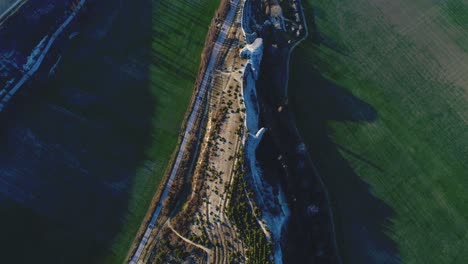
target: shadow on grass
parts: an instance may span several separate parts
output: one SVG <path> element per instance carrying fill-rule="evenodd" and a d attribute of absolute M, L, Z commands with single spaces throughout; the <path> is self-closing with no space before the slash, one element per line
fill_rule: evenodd
<path fill-rule="evenodd" d="M 313 162 L 325 183 L 330 195 L 335 221 L 335 226 L 339 251 L 344 263 L 399 263 L 400 259 L 397 245 L 388 235 L 394 213 L 393 209 L 384 202 L 373 195 L 371 188 L 355 171 L 343 155 L 350 156 L 375 170 L 376 173 L 382 172 L 382 168 L 372 162 L 372 157 L 367 157 L 360 155 L 358 150 L 350 150 L 345 146 L 335 143 L 332 138 L 333 132 L 329 126 L 330 122 L 337 123 L 372 123 L 378 119 L 378 113 L 372 106 L 351 94 L 346 87 L 341 87 L 332 81 L 326 78 L 314 69 L 314 63 L 305 50 L 312 49 L 317 45 L 323 45 L 313 20 L 314 15 L 309 7 L 304 11 L 313 35 L 303 42 L 292 54 L 289 88 L 290 104 L 301 134 L 305 141 Z M 331 47 L 328 42 L 326 46 Z"/>
<path fill-rule="evenodd" d="M 129 195 L 138 170 L 144 165 L 148 167 L 141 174 L 153 173 L 152 163 L 142 163 L 148 159 L 147 149 L 152 141 L 152 121 L 155 108 L 154 96 L 150 91 L 150 77 L 149 66 L 152 53 L 152 1 L 112 1 L 88 1 L 86 10 L 71 27 L 80 34 L 68 42 L 68 33 L 51 54 L 56 55 L 60 52 L 63 57 L 53 79 L 45 80 L 52 63 L 44 64 L 38 76 L 26 89 L 26 93 L 16 98 L 6 113 L 2 114 L 0 156 L 0 243 L 3 263 L 102 263 L 102 258 L 116 253 L 110 251 L 116 236 L 128 222 Z M 44 25 L 37 24 L 27 28 L 17 28 L 18 35 Z M 33 12 L 40 3 L 36 1 L 20 12 Z"/>

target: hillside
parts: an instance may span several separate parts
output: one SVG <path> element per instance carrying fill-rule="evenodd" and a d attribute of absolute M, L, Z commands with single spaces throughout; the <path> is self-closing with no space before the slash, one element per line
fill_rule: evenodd
<path fill-rule="evenodd" d="M 1 0 L 0 3 L 0 15 L 11 7 L 16 1 L 17 3 L 17 0 Z"/>

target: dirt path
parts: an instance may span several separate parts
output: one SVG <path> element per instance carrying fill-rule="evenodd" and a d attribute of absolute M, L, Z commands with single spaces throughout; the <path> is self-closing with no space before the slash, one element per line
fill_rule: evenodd
<path fill-rule="evenodd" d="M 203 250 L 209 255 L 211 254 L 212 250 L 202 245 L 196 243 L 183 236 L 173 228 L 170 222 L 171 221 L 169 221 L 167 226 L 179 237 L 186 242 L 195 246 Z"/>
<path fill-rule="evenodd" d="M 196 96 L 194 104 L 187 121 L 185 132 L 182 140 L 168 180 L 164 188 L 159 202 L 155 209 L 155 210 L 140 242 L 135 253 L 132 257 L 130 263 L 134 264 L 138 263 L 161 212 L 163 203 L 166 199 L 172 186 L 175 177 L 179 168 L 184 155 L 186 153 L 191 133 L 197 129 L 194 126 L 195 121 L 202 105 L 203 98 L 205 98 L 208 91 L 209 91 L 212 77 L 211 76 L 215 68 L 217 59 L 222 48 L 226 40 L 227 36 L 226 30 L 232 26 L 235 16 L 238 5 L 239 7 L 240 0 L 234 0 L 230 2 L 231 7 L 225 19 L 221 30 L 213 47 L 207 67 Z"/>
<path fill-rule="evenodd" d="M 241 69 L 246 60 L 239 58 L 238 46 L 244 41 L 241 26 L 243 0 L 236 12 L 235 22 L 231 28 L 224 29 L 229 39 L 222 49 L 220 61 L 212 75 L 213 81 L 210 97 L 210 120 L 204 140 L 204 144 L 208 146 L 209 159 L 208 157 L 209 171 L 203 182 L 207 195 L 198 212 L 204 231 L 213 246 L 212 256 L 209 263 L 229 263 L 231 255 L 239 253 L 245 256 L 245 246 L 239 237 L 234 225 L 227 216 L 226 210 L 233 173 L 237 155 L 242 144 L 240 136 L 237 132 L 242 124 L 243 113 L 239 110 L 242 106 L 242 100 L 240 92 L 242 88 L 242 73 Z M 215 133 L 214 141 L 210 136 Z M 197 233 L 195 226 L 191 229 Z M 218 131 L 213 127 L 219 126 Z"/>

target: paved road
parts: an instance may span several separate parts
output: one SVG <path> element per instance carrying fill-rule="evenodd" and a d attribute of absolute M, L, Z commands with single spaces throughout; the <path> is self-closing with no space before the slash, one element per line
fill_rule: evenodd
<path fill-rule="evenodd" d="M 234 20 L 235 14 L 240 1 L 241 0 L 232 0 L 230 3 L 230 9 L 225 19 L 212 51 L 205 73 L 202 80 L 192 109 L 187 122 L 186 129 L 168 180 L 165 186 L 159 202 L 154 212 L 135 253 L 132 257 L 129 263 L 134 264 L 138 263 L 145 247 L 148 241 L 160 214 L 165 200 L 167 197 L 185 152 L 192 132 L 196 130 L 194 123 L 197 117 L 197 115 L 203 105 L 203 98 L 205 98 L 211 82 L 212 74 L 215 68 L 216 60 L 223 45 L 226 39 L 228 30 L 231 26 Z"/>

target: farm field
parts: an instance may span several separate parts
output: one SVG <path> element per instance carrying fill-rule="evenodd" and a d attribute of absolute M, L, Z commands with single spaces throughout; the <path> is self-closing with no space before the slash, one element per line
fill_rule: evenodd
<path fill-rule="evenodd" d="M 151 173 L 145 173 L 145 167 L 138 171 L 132 188 L 129 207 L 130 215 L 136 217 L 130 218 L 121 234 L 120 243 L 116 243 L 114 247 L 116 253 L 115 258 L 111 258 L 109 263 L 120 262 L 125 256 L 146 212 L 156 190 L 155 186 L 159 185 L 172 154 L 175 150 L 183 118 L 193 91 L 195 78 L 199 67 L 201 55 L 209 25 L 220 0 L 203 0 L 195 2 L 187 0 L 170 1 L 166 0 L 152 0 L 152 42 L 151 49 L 152 53 L 149 71 L 150 83 L 149 90 L 154 101 L 155 106 L 152 117 L 152 133 L 150 147 L 146 151 L 149 160 L 153 161 L 155 165 Z"/>
<path fill-rule="evenodd" d="M 60 63 L 51 81 L 31 88 L 11 108 L 2 123 L 2 144 L 0 150 L 0 180 L 13 191 L 0 190 L 0 198 L 2 221 L 0 245 L 8 253 L 3 257 L 6 262 L 23 263 L 48 261 L 54 263 L 124 263 L 128 251 L 176 146 L 181 124 L 191 96 L 208 27 L 220 0 L 188 1 L 151 0 L 137 1 L 95 1 L 77 27 L 77 36 L 64 47 Z"/>
<path fill-rule="evenodd" d="M 418 0 L 410 1 L 332 0 L 303 0 L 310 36 L 292 52 L 289 87 L 290 103 L 295 113 L 299 129 L 305 140 L 313 160 L 329 191 L 334 213 L 338 244 L 344 263 L 464 263 L 468 258 L 468 199 L 467 195 L 468 117 L 468 4 L 462 0 L 446 1 Z"/>

